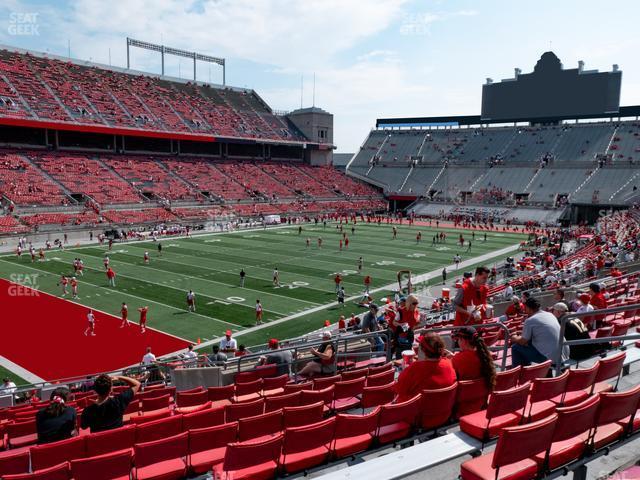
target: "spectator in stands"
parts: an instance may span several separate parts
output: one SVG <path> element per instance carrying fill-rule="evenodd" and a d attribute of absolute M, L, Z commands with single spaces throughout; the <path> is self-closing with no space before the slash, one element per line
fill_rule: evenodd
<path fill-rule="evenodd" d="M 368 333 L 377 331 L 379 327 L 377 319 L 378 307 L 375 303 L 369 303 L 369 311 L 363 316 L 362 323 L 362 333 Z M 371 337 L 370 342 L 372 347 L 374 351 L 380 351 L 384 348 L 384 344 L 378 335 Z"/>
<path fill-rule="evenodd" d="M 425 389 L 438 389 L 450 386 L 456 381 L 456 374 L 450 359 L 445 358 L 446 350 L 442 338 L 434 332 L 428 332 L 419 339 L 418 361 L 411 364 L 401 373 L 394 387 L 398 396 L 395 402 L 401 402 L 409 399 L 420 393 Z"/>
<path fill-rule="evenodd" d="M 92 433 L 108 430 L 123 426 L 123 415 L 127 407 L 140 388 L 140 382 L 132 378 L 123 376 L 116 376 L 110 377 L 104 373 L 96 378 L 94 385 L 94 389 L 98 396 L 97 400 L 83 410 L 81 417 L 81 428 L 85 429 L 89 428 Z M 112 396 L 111 394 L 114 381 L 123 382 L 130 387 L 116 395 Z"/>
<path fill-rule="evenodd" d="M 414 295 L 408 295 L 403 303 L 401 298 L 401 304 L 398 310 L 397 318 L 395 320 L 395 324 L 408 323 L 411 329 L 414 329 L 419 324 L 420 318 L 420 313 L 418 308 L 419 304 L 418 298 Z"/>
<path fill-rule="evenodd" d="M 2 388 L 0 388 L 0 394 L 6 395 L 15 393 L 17 389 L 17 387 L 15 383 L 8 378 L 4 378 Z"/>
<path fill-rule="evenodd" d="M 401 323 L 396 326 L 393 339 L 396 359 L 399 360 L 402 358 L 402 352 L 406 350 L 410 350 L 413 348 L 414 336 L 414 332 L 408 323 Z"/>
<path fill-rule="evenodd" d="M 517 316 L 524 314 L 524 306 L 521 301 L 519 297 L 514 295 L 511 299 L 512 303 L 505 309 L 505 314 L 508 319 L 511 319 Z"/>
<path fill-rule="evenodd" d="M 475 274 L 473 279 L 463 281 L 462 287 L 458 289 L 456 294 L 452 302 L 455 307 L 456 314 L 454 322 L 454 326 L 462 326 L 480 323 L 482 319 L 482 309 L 486 307 L 488 290 L 486 285 L 490 271 L 487 267 L 481 266 L 476 268 Z"/>
<path fill-rule="evenodd" d="M 533 363 L 540 363 L 549 359 L 555 362 L 560 335 L 560 327 L 556 318 L 551 312 L 540 311 L 540 302 L 532 296 L 525 301 L 525 311 L 529 316 L 524 322 L 522 335 L 513 334 L 511 338 L 512 366 L 527 366 Z M 564 361 L 569 355 L 568 347 L 564 347 L 561 357 Z"/>
<path fill-rule="evenodd" d="M 151 347 L 146 347 L 146 352 L 142 359 L 141 363 L 145 366 L 148 366 L 156 363 L 156 357 L 152 352 L 152 351 Z"/>
<path fill-rule="evenodd" d="M 589 290 L 591 294 L 589 303 L 592 305 L 595 310 L 608 309 L 608 302 L 605 296 L 603 289 L 600 284 L 596 283 L 591 283 L 589 286 Z M 604 319 L 604 315 L 598 315 L 594 317 L 596 327 Z"/>
<path fill-rule="evenodd" d="M 225 354 L 233 354 L 237 349 L 237 344 L 236 340 L 232 338 L 232 334 L 231 330 L 226 330 L 225 334 L 225 338 L 220 341 L 220 351 Z"/>
<path fill-rule="evenodd" d="M 184 362 L 184 366 L 188 368 L 191 367 L 197 366 L 197 360 L 198 356 L 194 349 L 193 345 L 189 345 L 188 348 L 187 352 L 183 355 Z"/>
<path fill-rule="evenodd" d="M 496 372 L 492 356 L 482 337 L 474 327 L 464 327 L 454 332 L 453 337 L 457 342 L 461 351 L 454 354 L 447 352 L 447 357 L 451 358 L 452 364 L 458 380 L 472 380 L 480 378 L 484 379 L 489 391 L 492 391 L 495 384 Z"/>
<path fill-rule="evenodd" d="M 215 366 L 219 366 L 224 364 L 227 360 L 227 355 L 220 352 L 220 345 L 212 345 L 212 354 L 208 358 L 210 364 Z"/>
<path fill-rule="evenodd" d="M 291 366 L 293 359 L 291 351 L 286 349 L 280 349 L 279 343 L 278 339 L 273 338 L 270 339 L 268 344 L 270 351 L 267 355 L 261 356 L 258 362 L 258 365 L 266 365 L 275 364 L 277 367 L 277 375 L 291 374 Z"/>
<path fill-rule="evenodd" d="M 570 318 L 565 324 L 564 338 L 568 341 L 590 339 L 588 328 L 584 324 L 579 318 Z M 595 354 L 596 349 L 594 344 L 586 344 L 584 345 L 573 345 L 569 347 L 570 352 L 568 357 L 574 360 L 583 360 L 590 357 Z M 566 304 L 562 302 L 558 302 L 552 307 L 551 312 L 559 319 L 568 312 L 568 308 Z"/>
<path fill-rule="evenodd" d="M 54 442 L 70 438 L 77 434 L 76 427 L 76 409 L 66 405 L 69 395 L 69 390 L 65 387 L 58 387 L 52 392 L 50 404 L 46 407 L 39 410 L 36 414 L 36 427 L 39 444 Z"/>
<path fill-rule="evenodd" d="M 235 351 L 234 356 L 235 357 L 239 357 L 247 355 L 249 352 L 244 344 L 240 344 L 237 351 Z"/>
<path fill-rule="evenodd" d="M 327 375 L 335 374 L 336 368 L 335 358 L 336 354 L 336 347 L 331 341 L 332 333 L 328 330 L 324 330 L 322 334 L 323 342 L 318 349 L 311 348 L 311 353 L 315 358 L 308 362 L 299 373 L 302 376 L 312 377 L 318 374 Z"/>

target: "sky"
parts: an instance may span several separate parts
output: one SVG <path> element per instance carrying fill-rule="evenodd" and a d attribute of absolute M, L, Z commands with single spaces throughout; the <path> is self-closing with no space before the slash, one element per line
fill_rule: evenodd
<path fill-rule="evenodd" d="M 575 68 L 582 59 L 586 69 L 610 70 L 617 63 L 623 72 L 621 105 L 640 105 L 640 36 L 638 32 L 640 1 L 620 0 L 609 6 L 596 0 L 482 0 L 152 0 L 77 0 L 73 1 L 3 0 L 0 6 L 0 44 L 66 56 L 126 67 L 126 36 L 227 59 L 227 85 L 252 88 L 275 110 L 290 110 L 314 104 L 334 114 L 334 140 L 338 152 L 355 152 L 379 117 L 394 117 L 480 114 L 481 87 L 488 77 L 496 80 L 513 77 L 515 67 L 528 74 L 544 51 L 553 50 L 567 68 Z M 135 49 L 131 50 L 131 68 L 160 74 L 160 54 Z M 192 63 L 188 58 L 166 57 L 166 75 L 192 77 Z M 222 83 L 222 73 L 219 66 L 198 63 L 198 81 Z"/>

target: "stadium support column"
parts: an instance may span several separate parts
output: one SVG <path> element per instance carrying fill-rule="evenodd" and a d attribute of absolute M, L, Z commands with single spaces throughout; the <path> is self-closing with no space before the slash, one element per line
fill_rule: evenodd
<path fill-rule="evenodd" d="M 194 51 L 193 56 L 193 77 L 194 83 L 196 80 L 196 54 Z"/>

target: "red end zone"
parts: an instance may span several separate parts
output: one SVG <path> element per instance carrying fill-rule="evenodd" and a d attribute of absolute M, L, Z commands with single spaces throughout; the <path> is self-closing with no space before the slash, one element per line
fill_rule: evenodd
<path fill-rule="evenodd" d="M 148 328 L 143 335 L 135 323 L 126 328 L 120 328 L 121 318 L 94 310 L 96 321 L 96 337 L 85 336 L 88 308 L 63 299 L 0 279 L 1 331 L 0 354 L 34 374 L 46 380 L 51 380 L 82 376 L 98 372 L 115 370 L 140 362 L 147 346 L 151 346 L 155 354 L 159 356 L 185 348 L 190 343 L 185 340 Z M 131 309 L 130 318 L 137 319 L 137 310 Z M 154 317 L 151 313 L 149 321 L 152 327 Z"/>

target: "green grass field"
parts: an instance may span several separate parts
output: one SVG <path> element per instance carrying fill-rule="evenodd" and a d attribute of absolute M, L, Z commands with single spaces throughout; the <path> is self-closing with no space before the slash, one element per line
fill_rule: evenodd
<path fill-rule="evenodd" d="M 194 341 L 199 338 L 203 341 L 221 336 L 227 328 L 239 333 L 255 324 L 254 304 L 258 298 L 263 302 L 265 323 L 296 314 L 303 314 L 276 325 L 239 335 L 238 341 L 249 346 L 261 343 L 272 337 L 289 338 L 320 328 L 325 318 L 335 322 L 339 315 L 359 311 L 351 301 L 343 310 L 332 304 L 336 300 L 333 278 L 336 272 L 342 272 L 347 297 L 362 294 L 364 274 L 371 275 L 373 289 L 395 283 L 397 270 L 410 268 L 415 275 L 439 269 L 451 262 L 457 252 L 465 260 L 516 244 L 524 238 L 521 234 L 489 233 L 485 243 L 479 233 L 469 253 L 454 246 L 459 231 L 447 228 L 447 244 L 430 244 L 435 230 L 424 226 L 398 226 L 398 239 L 392 240 L 390 225 L 357 224 L 354 235 L 346 228 L 350 241 L 348 250 L 338 250 L 340 234 L 332 223 L 325 228 L 321 225 L 304 225 L 300 236 L 297 227 L 289 227 L 196 236 L 187 238 L 161 240 L 163 247 L 162 256 L 158 255 L 157 244 L 150 242 L 116 243 L 110 253 L 111 265 L 117 274 L 115 289 L 108 286 L 102 259 L 108 247 L 94 246 L 49 251 L 45 262 L 31 263 L 29 256 L 4 255 L 0 257 L 0 277 L 14 280 L 25 274 L 38 274 L 36 288 L 57 295 L 61 293 L 57 283 L 61 274 L 73 274 L 72 263 L 75 257 L 83 258 L 86 274 L 79 279 L 79 303 L 118 315 L 121 302 L 127 302 L 134 321 L 136 307 L 149 305 L 149 326 Z M 197 313 L 189 313 L 186 308 L 186 293 L 190 288 L 196 293 Z M 272 270 L 277 266 L 280 272 L 281 288 L 272 286 Z M 247 275 L 244 289 L 239 286 L 239 270 L 245 268 Z M 357 274 L 357 258 L 364 257 L 363 274 Z M 145 265 L 142 258 L 146 249 L 151 255 L 150 264 Z M 420 229 L 424 240 L 417 245 L 416 234 Z M 317 237 L 323 237 L 323 249 L 317 247 Z M 461 231 L 467 240 L 471 238 L 471 231 Z M 307 249 L 304 241 L 309 236 L 312 245 Z M 385 296 L 386 290 L 376 295 L 376 299 Z M 318 311 L 303 313 L 316 307 Z"/>

